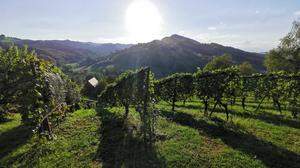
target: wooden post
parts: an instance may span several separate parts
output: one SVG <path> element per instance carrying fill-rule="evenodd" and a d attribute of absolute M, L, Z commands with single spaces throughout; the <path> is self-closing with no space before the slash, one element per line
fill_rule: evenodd
<path fill-rule="evenodd" d="M 149 93 L 149 68 L 146 68 L 144 72 L 146 76 L 144 92 L 144 103 L 143 108 L 144 122 L 146 123 L 144 123 L 147 128 L 144 128 L 145 133 L 144 138 L 145 143 L 147 143 L 147 134 L 150 134 L 148 135 L 149 137 L 149 142 L 151 143 L 152 140 L 151 129 L 149 133 L 150 122 L 148 120 L 150 119 L 146 117 L 148 116 L 149 118 L 148 111 L 149 94 L 148 91 Z"/>
<path fill-rule="evenodd" d="M 129 112 L 129 105 L 126 104 L 124 107 L 125 107 L 125 113 L 124 120 L 126 120 L 128 116 Z"/>
<path fill-rule="evenodd" d="M 204 98 L 203 97 L 203 102 L 205 107 L 204 114 L 206 116 L 207 116 L 208 108 L 208 100 L 207 100 Z"/>
<path fill-rule="evenodd" d="M 246 97 L 242 97 L 242 106 L 245 111 L 245 105 L 246 107 L 245 103 L 246 101 Z"/>

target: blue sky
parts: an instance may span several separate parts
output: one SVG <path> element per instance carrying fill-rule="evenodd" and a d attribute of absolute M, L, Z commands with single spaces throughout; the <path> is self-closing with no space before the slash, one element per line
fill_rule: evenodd
<path fill-rule="evenodd" d="M 300 18 L 300 0 L 149 0 L 156 6 L 163 20 L 160 38 L 174 34 L 180 34 L 197 40 L 204 43 L 214 42 L 243 49 L 248 51 L 263 52 L 275 47 L 278 45 L 280 39 L 290 30 L 293 20 Z M 21 38 L 32 39 L 67 39 L 81 41 L 99 42 L 128 43 L 132 42 L 127 37 L 128 32 L 125 25 L 125 18 L 127 7 L 135 0 L 1 0 L 0 5 L 1 16 L 0 17 L 0 34 Z"/>

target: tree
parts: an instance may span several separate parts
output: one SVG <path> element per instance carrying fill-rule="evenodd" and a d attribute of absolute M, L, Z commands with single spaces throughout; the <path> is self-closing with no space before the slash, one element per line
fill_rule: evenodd
<path fill-rule="evenodd" d="M 232 62 L 232 57 L 228 54 L 223 54 L 225 55 L 215 57 L 204 67 L 204 71 L 211 71 L 219 69 L 225 69 L 230 67 L 234 65 L 233 60 Z"/>
<path fill-rule="evenodd" d="M 293 24 L 292 30 L 282 39 L 280 44 L 277 48 L 270 51 L 267 55 L 264 63 L 267 68 L 268 71 L 280 71 L 282 70 L 290 72 L 299 72 L 300 70 L 300 22 L 295 21 Z"/>
<path fill-rule="evenodd" d="M 249 75 L 253 74 L 257 72 L 249 62 L 244 62 L 238 66 L 240 74 L 243 75 Z"/>

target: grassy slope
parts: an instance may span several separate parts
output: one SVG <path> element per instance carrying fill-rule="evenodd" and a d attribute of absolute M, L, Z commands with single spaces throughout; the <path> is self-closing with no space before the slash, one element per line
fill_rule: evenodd
<path fill-rule="evenodd" d="M 179 102 L 175 113 L 170 111 L 171 107 L 165 103 L 160 103 L 157 107 L 161 110 L 161 115 L 158 119 L 157 130 L 158 140 L 153 149 L 145 150 L 136 130 L 138 123 L 138 115 L 132 112 L 128 122 L 124 123 L 121 117 L 124 109 L 116 108 L 99 111 L 98 115 L 94 110 L 81 110 L 74 113 L 60 127 L 55 129 L 57 139 L 52 141 L 40 140 L 34 136 L 30 136 L 30 128 L 20 126 L 19 115 L 14 115 L 12 120 L 0 125 L 0 166 L 31 167 L 129 167 L 166 167 L 211 167 L 300 167 L 300 122 L 292 119 L 287 111 L 283 111 L 285 117 L 280 117 L 278 112 L 271 109 L 270 104 L 265 104 L 259 113 L 250 113 L 254 110 L 253 103 L 249 103 L 248 111 L 244 111 L 240 106 L 230 107 L 232 115 L 229 121 L 225 121 L 225 115 L 221 113 L 213 113 L 213 119 L 207 119 L 199 109 L 200 103 L 196 102 L 189 102 L 184 106 Z"/>

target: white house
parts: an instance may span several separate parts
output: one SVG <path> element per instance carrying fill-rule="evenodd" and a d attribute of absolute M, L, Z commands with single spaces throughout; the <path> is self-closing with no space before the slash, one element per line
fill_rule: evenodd
<path fill-rule="evenodd" d="M 97 86 L 99 82 L 98 81 L 94 76 L 93 78 L 92 78 L 89 80 L 87 81 L 94 87 L 96 87 Z"/>

